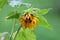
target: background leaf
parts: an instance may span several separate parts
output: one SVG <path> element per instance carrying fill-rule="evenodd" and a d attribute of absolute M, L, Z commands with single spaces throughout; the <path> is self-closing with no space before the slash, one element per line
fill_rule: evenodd
<path fill-rule="evenodd" d="M 0 7 L 1 9 L 4 5 L 5 4 L 7 3 L 7 0 L 2 1 L 4 0 L 0 0 Z"/>

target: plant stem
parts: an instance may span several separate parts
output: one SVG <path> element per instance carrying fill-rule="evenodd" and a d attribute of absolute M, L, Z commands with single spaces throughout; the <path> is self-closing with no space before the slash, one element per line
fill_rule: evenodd
<path fill-rule="evenodd" d="M 12 40 L 12 37 L 14 30 L 16 22 L 16 19 L 14 19 L 14 22 L 11 33 L 10 40 Z"/>
<path fill-rule="evenodd" d="M 15 40 L 16 37 L 19 32 L 19 31 L 21 27 L 20 25 L 18 29 L 17 30 L 17 34 L 16 32 L 15 36 L 13 40 Z"/>

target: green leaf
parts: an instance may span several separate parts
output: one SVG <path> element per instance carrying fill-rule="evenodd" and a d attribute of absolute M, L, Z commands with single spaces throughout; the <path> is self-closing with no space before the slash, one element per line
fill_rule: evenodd
<path fill-rule="evenodd" d="M 12 12 L 9 14 L 8 15 L 6 18 L 7 19 L 15 19 L 13 18 L 18 19 L 19 18 L 19 14 L 21 13 L 16 13 Z"/>
<path fill-rule="evenodd" d="M 48 13 L 51 9 L 51 8 L 47 9 L 43 9 L 37 10 L 39 14 L 44 15 Z"/>
<path fill-rule="evenodd" d="M 49 29 L 52 29 L 51 25 L 49 25 L 47 21 L 44 17 L 40 15 L 39 18 L 39 23 L 38 23 L 40 26 L 45 27 Z"/>
<path fill-rule="evenodd" d="M 22 29 L 21 27 L 21 29 L 16 37 L 16 39 L 14 40 L 36 40 L 36 36 L 34 35 L 33 31 L 28 29 L 29 28 L 25 29 Z"/>
<path fill-rule="evenodd" d="M 0 0 L 0 8 L 2 8 L 3 7 L 6 2 L 7 4 L 7 0 Z"/>

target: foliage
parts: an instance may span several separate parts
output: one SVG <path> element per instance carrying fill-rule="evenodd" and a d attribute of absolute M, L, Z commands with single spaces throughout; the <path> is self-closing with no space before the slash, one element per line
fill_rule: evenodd
<path fill-rule="evenodd" d="M 26 5 L 22 3 L 22 4 L 14 6 L 16 7 L 12 7 L 13 9 L 13 11 L 7 14 L 9 15 L 5 18 L 8 20 L 9 19 L 20 19 L 18 18 L 23 17 L 21 16 L 25 14 L 24 13 L 28 12 L 32 14 L 38 18 L 38 24 L 41 28 L 41 26 L 45 27 L 49 29 L 51 29 L 50 23 L 49 25 L 46 19 L 45 19 L 43 15 L 47 14 L 51 9 L 51 8 L 46 9 L 42 9 L 30 7 L 28 7 L 28 9 Z M 19 33 L 17 35 L 15 40 L 36 40 L 36 37 L 33 31 L 34 30 L 26 29 L 22 29 L 22 27 L 19 31 Z M 7 0 L 2 1 L 2 0 L 0 2 L 0 10 L 7 2 Z M 14 37 L 16 33 L 14 33 L 13 37 L 14 39 Z M 9 40 L 7 38 L 4 40 Z"/>

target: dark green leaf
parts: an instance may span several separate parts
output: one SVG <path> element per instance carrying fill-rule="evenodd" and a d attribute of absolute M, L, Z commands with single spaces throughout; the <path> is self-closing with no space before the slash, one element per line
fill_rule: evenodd
<path fill-rule="evenodd" d="M 13 18 L 18 19 L 19 18 L 19 14 L 21 13 L 18 13 L 14 14 L 14 12 L 12 12 L 5 18 L 8 19 L 15 19 Z"/>

